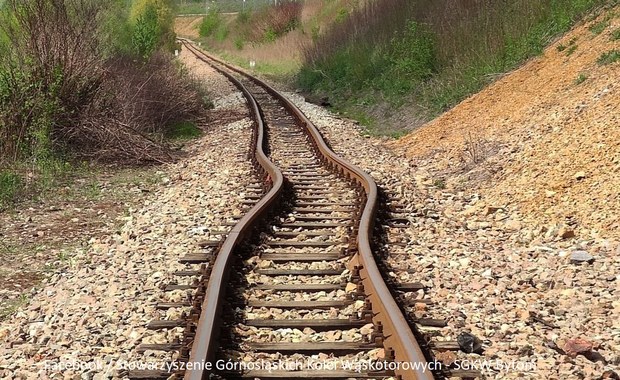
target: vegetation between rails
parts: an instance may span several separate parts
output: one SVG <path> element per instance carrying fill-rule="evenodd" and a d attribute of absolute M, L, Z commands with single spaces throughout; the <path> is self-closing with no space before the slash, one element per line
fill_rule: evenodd
<path fill-rule="evenodd" d="M 90 0 L 7 0 L 0 10 L 0 209 L 6 206 L 21 190 L 31 190 L 72 167 L 66 162 L 90 160 L 140 163 L 169 161 L 173 158 L 165 136 L 176 136 L 175 128 L 200 116 L 203 104 L 203 94 L 174 61 L 170 52 L 174 49 L 172 0 L 116 0 L 103 2 Z"/>
<path fill-rule="evenodd" d="M 373 127 L 373 120 L 363 113 L 368 107 L 383 103 L 383 110 L 391 112 L 410 102 L 420 116 L 420 123 L 448 109 L 469 95 L 479 90 L 497 76 L 510 70 L 528 58 L 542 53 L 543 49 L 558 35 L 566 31 L 585 14 L 597 6 L 610 2 L 601 0 L 528 0 L 517 2 L 505 0 L 496 1 L 458 2 L 447 0 L 419 1 L 397 0 L 377 0 L 351 12 L 344 20 L 335 24 L 304 50 L 304 64 L 298 77 L 298 85 L 305 91 L 329 96 L 330 101 L 338 109 Z M 601 64 L 614 60 L 612 55 L 601 58 Z M 593 33 L 601 33 L 604 23 L 593 28 Z M 577 45 L 573 44 L 567 48 L 567 55 L 575 51 Z"/>

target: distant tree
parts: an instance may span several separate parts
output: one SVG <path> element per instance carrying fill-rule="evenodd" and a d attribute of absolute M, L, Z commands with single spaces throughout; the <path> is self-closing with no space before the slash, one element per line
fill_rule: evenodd
<path fill-rule="evenodd" d="M 173 29 L 174 18 L 173 3 L 171 0 L 136 0 L 131 7 L 130 18 L 133 23 L 133 34 L 132 41 L 137 53 L 141 56 L 147 57 L 160 47 L 171 49 L 173 48 L 175 36 Z"/>

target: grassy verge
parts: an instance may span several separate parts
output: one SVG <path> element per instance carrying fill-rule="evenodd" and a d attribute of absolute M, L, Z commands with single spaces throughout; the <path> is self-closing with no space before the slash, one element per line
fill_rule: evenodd
<path fill-rule="evenodd" d="M 305 61 L 296 82 L 305 91 L 327 96 L 337 109 L 350 115 L 358 115 L 363 123 L 373 119 L 367 113 L 368 109 L 379 108 L 385 113 L 396 112 L 406 103 L 419 114 L 420 123 L 443 112 L 531 57 L 541 54 L 548 44 L 596 7 L 610 2 L 601 0 L 528 0 L 520 2 L 486 0 L 474 3 L 443 0 L 433 2 L 387 1 L 380 0 L 350 14 L 344 21 L 335 24 L 310 47 L 305 50 Z M 609 22 L 605 21 L 592 27 L 592 34 L 600 33 Z M 601 57 L 601 64 L 613 61 L 614 56 Z M 370 123 L 370 130 L 381 132 L 382 127 L 375 127 Z M 567 55 L 577 47 L 567 46 Z M 350 30 L 359 31 L 353 35 Z"/>

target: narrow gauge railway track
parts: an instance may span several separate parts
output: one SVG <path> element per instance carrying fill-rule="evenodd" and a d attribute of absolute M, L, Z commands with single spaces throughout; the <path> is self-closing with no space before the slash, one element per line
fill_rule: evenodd
<path fill-rule="evenodd" d="M 131 372 L 128 377 L 137 378 L 234 379 L 241 378 L 264 379 L 270 378 L 433 379 L 433 374 L 423 367 L 427 362 L 407 321 L 382 278 L 371 251 L 371 238 L 377 205 L 377 186 L 370 176 L 333 153 L 311 122 L 291 103 L 266 84 L 212 59 L 183 40 L 184 47 L 229 78 L 244 94 L 256 122 L 250 155 L 261 181 L 255 185 L 256 193 L 247 202 L 248 210 L 217 245 L 218 254 L 200 273 L 202 280 L 191 284 L 196 290 L 183 342 L 142 346 L 141 350 L 177 350 L 179 354 L 175 361 L 190 363 L 186 370 Z M 411 368 L 410 364 L 418 363 L 419 367 Z M 262 231 L 258 240 L 256 231 Z"/>

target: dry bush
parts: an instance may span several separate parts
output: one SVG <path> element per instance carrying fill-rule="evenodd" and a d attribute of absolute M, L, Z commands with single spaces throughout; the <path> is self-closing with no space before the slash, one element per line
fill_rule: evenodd
<path fill-rule="evenodd" d="M 16 160 L 22 155 L 31 155 L 49 150 L 56 126 L 74 124 L 79 119 L 82 111 L 97 95 L 100 87 L 102 71 L 99 62 L 96 33 L 97 25 L 91 21 L 97 18 L 103 8 L 97 2 L 82 0 L 63 1 L 59 0 L 9 0 L 6 5 L 15 19 L 3 22 L 1 26 L 11 42 L 10 54 L 3 56 L 0 65 L 0 89 L 3 96 L 0 100 L 0 123 L 3 127 L 0 145 L 0 158 Z"/>
<path fill-rule="evenodd" d="M 305 63 L 323 62 L 333 56 L 336 52 L 353 43 L 357 45 L 378 46 L 382 45 L 391 39 L 395 30 L 403 29 L 407 22 L 411 19 L 410 14 L 413 2 L 409 0 L 382 0 L 378 1 L 368 1 L 362 6 L 356 8 L 342 21 L 331 25 L 328 30 L 315 43 L 305 46 L 304 51 Z"/>
<path fill-rule="evenodd" d="M 195 87 L 174 63 L 173 58 L 162 53 L 156 53 L 146 60 L 142 58 L 120 57 L 104 60 L 101 43 L 98 38 L 98 22 L 105 9 L 105 2 L 89 0 L 9 0 L 6 5 L 15 16 L 14 21 L 2 25 L 10 39 L 12 54 L 0 61 L 0 161 L 16 161 L 22 159 L 44 160 L 59 152 L 102 160 L 115 159 L 138 161 L 170 161 L 170 152 L 162 137 L 166 129 L 175 123 L 193 119 L 199 114 L 203 102 Z"/>
<path fill-rule="evenodd" d="M 483 162 L 487 157 L 487 142 L 481 136 L 468 132 L 464 139 L 464 144 L 462 161 L 467 165 L 470 164 L 477 164 Z"/>
<path fill-rule="evenodd" d="M 157 52 L 146 64 L 128 57 L 119 57 L 106 62 L 104 80 L 102 84 L 102 95 L 93 106 L 90 115 L 77 125 L 66 129 L 63 134 L 63 140 L 83 155 L 88 155 L 102 159 L 115 159 L 164 162 L 172 158 L 163 138 L 166 130 L 177 123 L 197 118 L 202 111 L 203 101 L 193 82 L 179 70 L 170 56 Z"/>
<path fill-rule="evenodd" d="M 300 21 L 303 4 L 300 2 L 290 1 L 292 2 L 282 2 L 274 6 L 263 9 L 252 19 L 249 25 L 247 39 L 252 42 L 260 42 L 283 35 L 297 27 Z"/>

